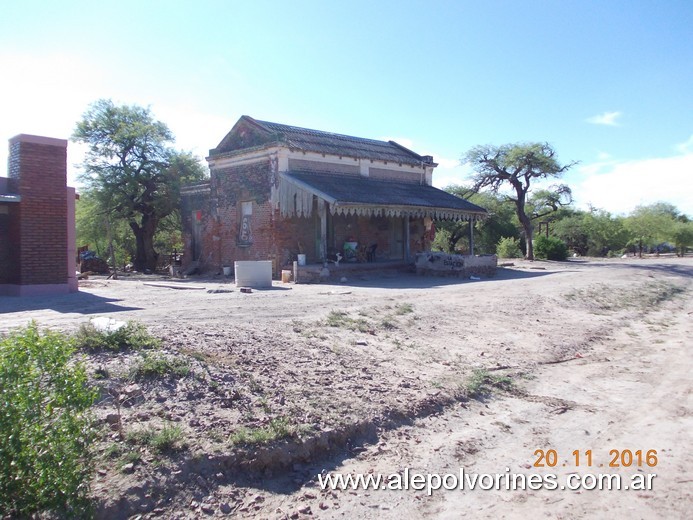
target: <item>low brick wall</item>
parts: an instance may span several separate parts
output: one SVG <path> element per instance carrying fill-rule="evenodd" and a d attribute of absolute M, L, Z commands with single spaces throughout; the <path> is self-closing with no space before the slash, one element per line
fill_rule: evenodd
<path fill-rule="evenodd" d="M 356 279 L 363 276 L 374 277 L 388 273 L 406 271 L 411 265 L 404 262 L 399 262 L 395 261 L 391 262 L 355 263 L 341 263 L 337 266 L 330 262 L 326 268 L 321 264 L 312 264 L 301 266 L 294 260 L 293 267 L 292 280 L 296 283 L 302 284 L 321 283 L 333 283 L 340 282 L 342 278 L 347 278 L 347 280 Z"/>
<path fill-rule="evenodd" d="M 476 276 L 495 276 L 497 267 L 497 257 L 494 255 L 474 256 L 462 255 L 454 255 L 437 252 L 426 252 L 416 254 L 415 264 L 417 274 L 424 275 L 465 277 Z"/>

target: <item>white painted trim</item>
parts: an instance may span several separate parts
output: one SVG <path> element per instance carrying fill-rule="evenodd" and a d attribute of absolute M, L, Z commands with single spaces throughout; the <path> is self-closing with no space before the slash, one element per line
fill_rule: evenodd
<path fill-rule="evenodd" d="M 400 166 L 398 162 L 378 160 L 373 160 L 366 158 L 356 158 L 348 156 L 342 156 L 326 154 L 323 157 L 323 154 L 312 152 L 290 151 L 288 157 L 290 159 L 308 160 L 318 162 L 329 164 L 348 164 L 357 165 L 362 168 L 361 164 L 365 164 L 368 167 L 380 168 L 406 172 L 413 172 L 420 174 L 426 169 L 431 167 L 422 165 L 421 166 L 409 165 L 404 163 Z"/>
<path fill-rule="evenodd" d="M 210 168 L 222 168 L 232 166 L 250 164 L 267 160 L 268 161 L 273 154 L 277 154 L 282 151 L 282 147 L 274 147 L 237 155 L 229 157 L 221 157 L 217 158 L 213 156 L 207 157 L 207 161 Z"/>

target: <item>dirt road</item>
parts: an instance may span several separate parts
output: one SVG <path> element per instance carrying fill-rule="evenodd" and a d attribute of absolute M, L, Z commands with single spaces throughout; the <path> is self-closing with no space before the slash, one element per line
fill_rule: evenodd
<path fill-rule="evenodd" d="M 520 262 L 489 280 L 467 281 L 406 276 L 350 280 L 342 285 L 297 286 L 277 283 L 273 289 L 244 295 L 222 278 L 179 281 L 146 279 L 90 280 L 82 285 L 80 294 L 53 298 L 0 298 L 0 332 L 35 320 L 42 326 L 71 330 L 95 316 L 140 320 L 164 341 L 166 355 L 188 359 L 197 376 L 171 381 L 142 383 L 143 401 L 123 412 L 128 429 L 155 428 L 172 421 L 184 427 L 187 449 L 162 462 L 147 446 L 138 446 L 134 467 L 122 472 L 123 461 L 104 458 L 93 486 L 102 513 L 186 518 L 235 516 L 251 518 L 457 518 L 463 513 L 479 518 L 523 518 L 537 514 L 551 518 L 594 518 L 631 516 L 639 518 L 684 518 L 691 505 L 691 378 L 693 258 L 682 259 L 576 260 L 564 263 Z M 507 490 L 403 491 L 321 491 L 316 482 L 317 473 L 401 473 L 406 469 L 417 473 L 454 474 L 555 474 L 560 485 L 572 474 L 621 474 L 625 480 L 636 474 L 655 474 L 652 490 Z M 265 432 L 280 420 L 296 439 L 282 451 L 268 452 L 264 473 L 240 474 L 228 465 L 239 432 Z M 609 467 L 611 450 L 656 451 L 657 466 Z M 87 361 L 112 373 L 111 385 L 124 381 L 117 370 L 137 360 L 135 353 L 107 359 L 102 355 Z M 296 455 L 296 446 L 322 436 L 330 446 L 329 454 Z M 556 450 L 556 466 L 536 468 L 537 450 Z M 126 445 L 105 436 L 100 452 L 112 453 Z M 97 411 L 102 416 L 112 410 L 105 403 Z M 586 466 L 587 449 L 592 451 L 592 466 Z M 257 462 L 263 451 L 247 452 Z M 206 466 L 189 462 L 207 459 Z"/>

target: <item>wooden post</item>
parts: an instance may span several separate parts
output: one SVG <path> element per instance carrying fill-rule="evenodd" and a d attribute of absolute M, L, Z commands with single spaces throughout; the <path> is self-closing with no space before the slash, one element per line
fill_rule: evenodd
<path fill-rule="evenodd" d="M 470 218 L 469 223 L 469 237 L 470 251 L 470 255 L 473 256 L 474 254 L 474 222 L 473 218 Z"/>
<path fill-rule="evenodd" d="M 318 198 L 318 212 L 320 220 L 320 259 L 323 263 L 327 261 L 327 223 L 326 206 L 326 202 Z"/>
<path fill-rule="evenodd" d="M 408 262 L 410 259 L 410 234 L 409 217 L 405 216 L 403 219 L 404 231 L 404 260 Z"/>

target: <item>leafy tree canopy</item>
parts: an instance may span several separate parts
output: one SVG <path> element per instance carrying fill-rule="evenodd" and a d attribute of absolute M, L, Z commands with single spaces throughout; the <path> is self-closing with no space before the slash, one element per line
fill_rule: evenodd
<path fill-rule="evenodd" d="M 672 239 L 675 221 L 676 223 L 680 215 L 676 207 L 668 203 L 660 203 L 662 202 L 644 206 L 637 206 L 625 220 L 624 225 L 630 237 L 630 242 L 637 247 L 640 257 L 645 248 L 654 246 L 659 243 Z"/>
<path fill-rule="evenodd" d="M 73 140 L 87 144 L 89 148 L 83 164 L 84 172 L 80 178 L 87 190 L 92 194 L 105 218 L 126 221 L 135 236 L 135 268 L 139 270 L 155 269 L 158 255 L 154 248 L 154 236 L 161 221 L 178 210 L 180 201 L 180 188 L 182 184 L 202 180 L 207 172 L 198 159 L 190 153 L 175 150 L 170 145 L 173 141 L 173 135 L 165 124 L 154 119 L 149 109 L 136 106 L 117 106 L 111 101 L 102 99 L 91 105 L 74 131 Z"/>
<path fill-rule="evenodd" d="M 530 260 L 534 259 L 532 242 L 533 234 L 533 226 L 532 219 L 547 215 L 561 206 L 568 204 L 572 201 L 570 188 L 565 185 L 556 185 L 536 193 L 533 203 L 528 207 L 528 194 L 536 181 L 559 177 L 577 163 L 575 161 L 561 166 L 556 157 L 554 149 L 547 143 L 517 143 L 498 146 L 485 145 L 472 148 L 464 155 L 463 160 L 471 165 L 475 172 L 473 179 L 473 190 L 478 191 L 486 188 L 495 193 L 501 193 L 515 204 L 516 215 L 523 229 L 526 240 L 526 257 Z M 505 194 L 505 188 L 509 188 L 509 194 Z"/>

